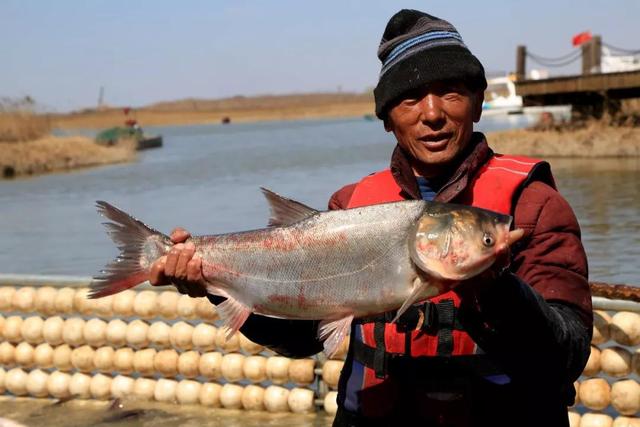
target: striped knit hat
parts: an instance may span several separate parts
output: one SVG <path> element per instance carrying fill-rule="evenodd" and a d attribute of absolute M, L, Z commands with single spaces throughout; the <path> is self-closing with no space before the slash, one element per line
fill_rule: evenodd
<path fill-rule="evenodd" d="M 378 51 L 378 56 L 382 64 L 378 85 L 374 91 L 376 106 L 376 114 L 380 119 L 384 119 L 389 109 L 406 92 L 423 87 L 434 81 L 457 79 L 465 81 L 471 90 L 484 90 L 487 86 L 483 66 L 475 56 L 469 51 L 455 27 L 448 22 L 419 11 L 404 9 L 394 15 L 387 24 Z"/>

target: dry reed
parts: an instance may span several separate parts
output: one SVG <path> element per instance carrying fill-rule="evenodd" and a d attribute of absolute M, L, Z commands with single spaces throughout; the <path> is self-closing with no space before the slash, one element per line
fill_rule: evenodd
<path fill-rule="evenodd" d="M 32 141 L 17 143 L 0 142 L 0 177 L 9 178 L 17 176 L 39 174 L 107 164 L 125 162 L 133 160 L 136 155 L 136 142 L 132 140 L 120 140 L 117 145 L 108 147 L 96 144 L 92 139 L 84 137 L 46 137 Z"/>
<path fill-rule="evenodd" d="M 49 134 L 51 130 L 50 120 L 47 116 L 35 114 L 29 111 L 12 111 L 8 112 L 0 112 L 0 142 L 19 142 L 33 140 L 43 137 Z"/>

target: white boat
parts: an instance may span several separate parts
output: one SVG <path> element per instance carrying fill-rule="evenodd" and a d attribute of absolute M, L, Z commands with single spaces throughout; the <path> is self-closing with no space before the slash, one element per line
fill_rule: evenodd
<path fill-rule="evenodd" d="M 482 106 L 483 110 L 482 115 L 487 116 L 513 114 L 522 114 L 539 115 L 545 112 L 551 113 L 557 119 L 569 119 L 571 112 L 571 105 L 530 106 L 524 107 L 522 97 L 517 95 L 513 76 L 503 76 L 487 79 L 487 88 L 485 91 L 485 99 Z M 540 73 L 531 76 L 536 78 Z"/>
<path fill-rule="evenodd" d="M 487 80 L 487 88 L 485 91 L 485 98 L 483 104 L 483 115 L 504 114 L 521 114 L 523 111 L 523 104 L 522 97 L 516 95 L 515 85 L 512 79 L 508 76 L 492 78 Z"/>
<path fill-rule="evenodd" d="M 626 72 L 640 70 L 640 55 L 613 55 L 609 49 L 603 46 L 602 50 L 600 71 L 603 73 Z"/>

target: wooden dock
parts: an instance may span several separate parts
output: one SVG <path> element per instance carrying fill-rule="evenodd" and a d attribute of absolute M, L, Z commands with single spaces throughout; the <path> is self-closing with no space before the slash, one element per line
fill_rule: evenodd
<path fill-rule="evenodd" d="M 600 36 L 596 35 L 588 41 L 580 45 L 580 51 L 576 50 L 576 54 L 571 54 L 555 59 L 547 58 L 528 52 L 526 46 L 518 46 L 516 53 L 516 95 L 523 97 L 523 106 L 568 105 L 572 105 L 573 112 L 579 115 L 600 118 L 606 112 L 613 115 L 620 111 L 621 99 L 640 98 L 640 70 L 626 71 L 607 70 L 603 74 L 602 59 L 603 44 L 612 47 L 603 42 Z M 582 58 L 582 74 L 534 80 L 526 79 L 526 61 L 528 57 L 539 63 L 543 63 L 551 67 L 567 65 Z"/>
<path fill-rule="evenodd" d="M 620 100 L 640 97 L 640 71 L 633 71 L 629 72 L 605 73 L 571 76 L 566 76 L 537 80 L 524 80 L 516 81 L 516 95 L 523 96 L 523 106 L 558 105 L 572 105 L 574 110 L 589 115 L 599 117 L 605 112 L 614 113 L 620 109 Z"/>

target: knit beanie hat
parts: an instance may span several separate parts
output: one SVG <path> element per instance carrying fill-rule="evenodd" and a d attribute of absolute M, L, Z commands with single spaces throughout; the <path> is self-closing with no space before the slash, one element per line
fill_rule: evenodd
<path fill-rule="evenodd" d="M 382 64 L 379 81 L 374 91 L 376 107 L 376 114 L 380 119 L 384 119 L 389 109 L 398 98 L 409 91 L 421 88 L 435 81 L 457 79 L 464 81 L 473 90 L 485 90 L 487 85 L 483 66 L 469 50 L 453 25 L 446 21 L 419 11 L 404 9 L 392 16 L 385 29 L 378 51 L 378 56 Z"/>

